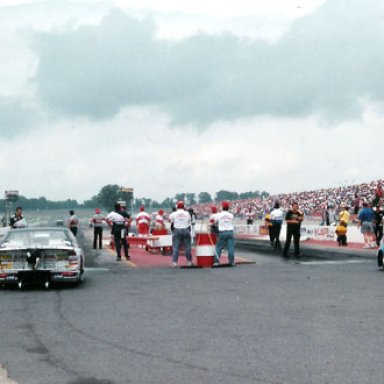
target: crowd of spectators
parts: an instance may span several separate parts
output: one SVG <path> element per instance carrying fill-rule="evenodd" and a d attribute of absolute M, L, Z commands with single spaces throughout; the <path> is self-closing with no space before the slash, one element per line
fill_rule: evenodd
<path fill-rule="evenodd" d="M 351 209 L 352 214 L 355 207 L 358 209 L 364 201 L 374 205 L 377 200 L 377 196 L 384 182 L 383 178 L 371 182 L 354 185 L 330 188 L 321 189 L 310 191 L 272 195 L 265 197 L 237 200 L 231 201 L 231 211 L 239 217 L 245 217 L 251 216 L 256 220 L 262 220 L 266 214 L 270 211 L 276 201 L 278 201 L 284 210 L 288 210 L 293 201 L 298 202 L 300 210 L 304 212 L 305 216 L 322 217 L 326 209 L 330 207 L 337 211 L 339 210 L 341 204 L 344 204 Z M 217 201 L 212 203 L 196 204 L 192 207 L 199 217 L 205 217 L 211 215 L 211 206 L 221 204 Z"/>

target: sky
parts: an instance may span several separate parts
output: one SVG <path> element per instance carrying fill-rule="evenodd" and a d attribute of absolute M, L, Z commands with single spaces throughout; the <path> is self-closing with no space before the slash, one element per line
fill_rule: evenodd
<path fill-rule="evenodd" d="M 161 0 L 0 0 L 0 173 L 2 190 L 17 190 L 26 197 L 45 197 L 51 200 L 76 199 L 81 202 L 97 194 L 104 185 L 113 184 L 134 188 L 135 196 L 161 201 L 178 193 L 216 192 L 222 189 L 239 192 L 262 190 L 275 194 L 349 185 L 383 178 L 382 145 L 384 138 L 384 3 L 380 0 L 240 0 L 236 2 Z"/>

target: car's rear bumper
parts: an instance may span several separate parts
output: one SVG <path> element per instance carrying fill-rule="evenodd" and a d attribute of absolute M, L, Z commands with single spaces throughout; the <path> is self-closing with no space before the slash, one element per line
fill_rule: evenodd
<path fill-rule="evenodd" d="M 9 284 L 17 284 L 22 281 L 25 284 L 43 284 L 47 282 L 55 282 L 74 283 L 80 281 L 82 272 L 79 270 L 13 270 L 0 270 L 0 285 Z"/>

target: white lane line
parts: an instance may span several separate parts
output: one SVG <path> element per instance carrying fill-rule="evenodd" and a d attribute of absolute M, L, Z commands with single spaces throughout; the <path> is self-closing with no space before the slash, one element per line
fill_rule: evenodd
<path fill-rule="evenodd" d="M 18 384 L 18 383 L 8 378 L 6 370 L 2 368 L 1 364 L 0 367 L 0 383 L 3 384 Z"/>
<path fill-rule="evenodd" d="M 372 263 L 372 260 L 339 260 L 335 261 L 314 261 L 302 262 L 299 264 L 306 265 L 332 265 L 351 264 L 355 264 Z"/>
<path fill-rule="evenodd" d="M 90 267 L 86 267 L 85 270 L 87 272 L 100 271 L 104 272 L 106 271 L 110 271 L 110 269 L 106 268 Z"/>

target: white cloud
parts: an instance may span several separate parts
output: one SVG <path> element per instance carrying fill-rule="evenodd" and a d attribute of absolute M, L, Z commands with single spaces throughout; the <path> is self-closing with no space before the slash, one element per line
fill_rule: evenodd
<path fill-rule="evenodd" d="M 192 124 L 203 128 L 216 121 L 226 121 L 255 116 L 309 116 L 316 113 L 328 122 L 358 119 L 362 114 L 361 97 L 382 102 L 384 95 L 381 87 L 384 53 L 372 47 L 384 41 L 384 32 L 378 12 L 382 7 L 377 3 L 367 10 L 359 1 L 349 2 L 349 17 L 344 16 L 344 0 L 335 0 L 292 25 L 291 29 L 276 44 L 239 38 L 232 34 L 215 35 L 201 34 L 178 41 L 167 42 L 156 40 L 156 25 L 150 20 L 138 20 L 118 10 L 111 11 L 99 25 L 82 27 L 37 35 L 34 46 L 39 62 L 35 78 L 35 85 L 47 110 L 65 115 L 86 116 L 93 119 L 108 119 L 125 106 L 156 106 L 171 116 L 172 122 L 179 125 Z M 344 29 L 338 23 L 344 17 Z"/>

